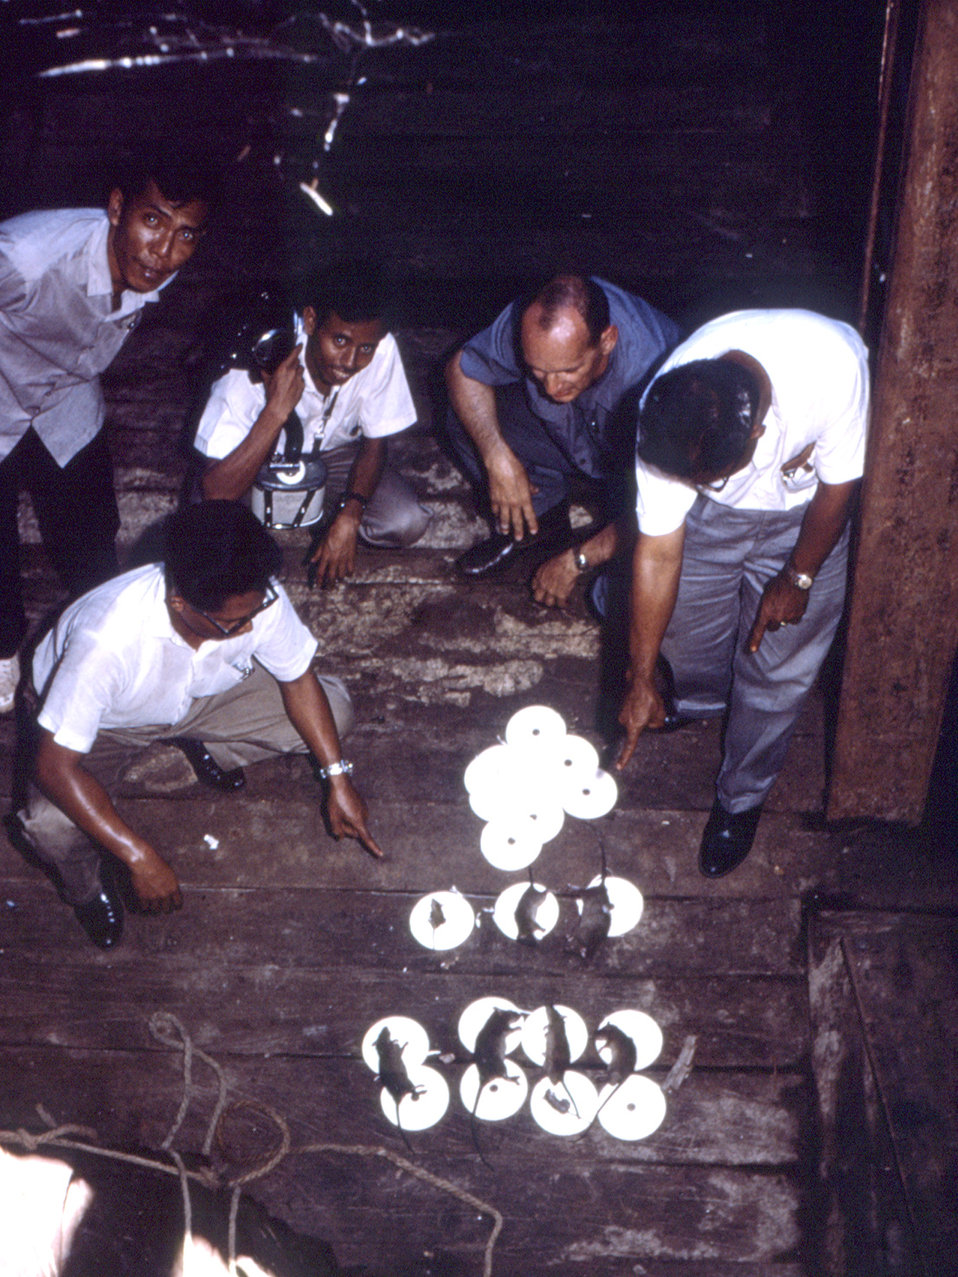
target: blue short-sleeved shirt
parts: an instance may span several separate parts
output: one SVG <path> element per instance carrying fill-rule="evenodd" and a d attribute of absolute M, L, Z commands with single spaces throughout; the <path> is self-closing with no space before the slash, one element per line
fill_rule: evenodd
<path fill-rule="evenodd" d="M 610 323 L 618 328 L 618 339 L 602 376 L 569 404 L 557 404 L 543 394 L 534 378 L 527 374 L 521 359 L 520 338 L 521 302 L 512 302 L 490 326 L 465 343 L 460 355 L 460 368 L 465 375 L 485 385 L 500 386 L 522 381 L 531 409 L 558 445 L 583 474 L 591 478 L 607 479 L 619 451 L 609 433 L 614 430 L 615 415 L 626 395 L 640 385 L 662 357 L 681 340 L 682 333 L 677 324 L 643 300 L 606 281 L 595 278 L 609 300 Z"/>

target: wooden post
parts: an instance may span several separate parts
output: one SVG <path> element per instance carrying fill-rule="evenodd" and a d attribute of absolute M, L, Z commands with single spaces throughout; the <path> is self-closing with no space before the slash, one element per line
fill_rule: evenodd
<path fill-rule="evenodd" d="M 920 13 L 909 100 L 905 161 L 884 323 L 879 344 L 874 401 L 831 790 L 827 818 L 872 817 L 917 824 L 922 817 L 958 635 L 958 91 L 958 7 L 953 0 L 925 0 Z"/>

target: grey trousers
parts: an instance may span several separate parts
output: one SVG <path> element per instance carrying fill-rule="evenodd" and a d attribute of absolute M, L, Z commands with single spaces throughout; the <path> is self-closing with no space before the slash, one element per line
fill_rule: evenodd
<path fill-rule="evenodd" d="M 307 747 L 286 714 L 278 682 L 255 662 L 250 676 L 227 692 L 194 700 L 186 716 L 174 725 L 101 730 L 81 766 L 110 791 L 141 751 L 154 742 L 181 736 L 203 741 L 219 766 L 228 769 L 287 753 L 307 753 Z M 88 902 L 100 891 L 101 849 L 35 787 L 31 785 L 27 806 L 18 813 L 24 833 L 38 859 L 57 873 L 64 901 L 72 905 Z M 327 698 L 341 739 L 353 725 L 352 705 L 344 684 L 337 677 L 318 675 Z"/>
<path fill-rule="evenodd" d="M 806 612 L 800 623 L 766 633 L 756 654 L 750 654 L 746 646 L 765 584 L 780 571 L 796 542 L 805 508 L 782 513 L 734 510 L 701 496 L 687 518 L 685 544 L 678 599 L 661 648 L 673 668 L 678 712 L 701 718 L 727 713 L 722 763 L 717 782 L 717 795 L 725 808 L 734 814 L 763 802 L 783 765 L 788 743 L 805 699 L 826 656 L 841 617 L 847 578 L 848 528 L 825 561 L 810 592 Z"/>
<path fill-rule="evenodd" d="M 387 464 L 361 519 L 359 534 L 364 543 L 377 548 L 402 548 L 413 544 L 421 538 L 432 518 L 432 511 L 420 504 L 412 486 Z M 325 509 L 330 510 L 345 492 L 350 472 L 358 451 L 358 445 L 348 444 L 321 453 L 327 468 L 327 482 L 325 496 Z"/>

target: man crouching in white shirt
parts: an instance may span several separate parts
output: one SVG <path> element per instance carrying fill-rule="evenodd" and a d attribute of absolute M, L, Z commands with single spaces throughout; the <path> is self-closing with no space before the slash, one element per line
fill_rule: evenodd
<path fill-rule="evenodd" d="M 242 369 L 232 369 L 214 383 L 197 429 L 194 445 L 206 464 L 199 484 L 204 498 L 241 500 L 247 496 L 262 465 L 285 446 L 284 426 L 294 409 L 303 426 L 303 456 L 319 454 L 327 469 L 324 529 L 311 557 L 315 578 L 323 587 L 332 585 L 354 573 L 357 540 L 381 548 L 403 548 L 421 539 L 432 513 L 420 504 L 411 486 L 387 464 L 387 439 L 413 425 L 417 416 L 396 341 L 388 331 L 377 278 L 356 267 L 340 267 L 309 282 L 307 303 L 297 323 L 298 346 L 274 371 L 255 381 Z"/>
<path fill-rule="evenodd" d="M 108 949 L 120 940 L 124 912 L 108 866 L 112 856 L 127 866 L 137 902 L 144 911 L 163 913 L 179 909 L 184 901 L 175 873 L 159 853 L 120 817 L 108 793 L 139 751 L 154 741 L 184 738 L 203 742 L 221 768 L 239 767 L 274 755 L 313 752 L 326 783 L 326 813 L 334 837 L 353 836 L 375 857 L 382 853 L 368 830 L 365 804 L 350 780 L 351 765 L 342 758 L 340 738 L 352 724 L 352 704 L 341 680 L 311 671 L 317 643 L 296 614 L 277 577 L 282 552 L 248 509 L 234 502 L 208 500 L 175 513 L 166 523 L 164 563 L 147 565 L 108 581 L 70 605 L 36 650 L 32 680 L 39 698 L 34 780 L 27 806 L 7 822 L 14 841 L 22 840 L 57 876 L 63 896 L 94 943 Z"/>

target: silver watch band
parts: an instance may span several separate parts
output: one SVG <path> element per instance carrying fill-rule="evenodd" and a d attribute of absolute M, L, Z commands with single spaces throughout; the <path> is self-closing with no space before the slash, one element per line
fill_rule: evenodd
<path fill-rule="evenodd" d="M 327 780 L 332 777 L 340 775 L 351 775 L 354 769 L 352 762 L 342 758 L 325 767 L 321 766 L 318 769 L 318 773 L 322 780 Z"/>

